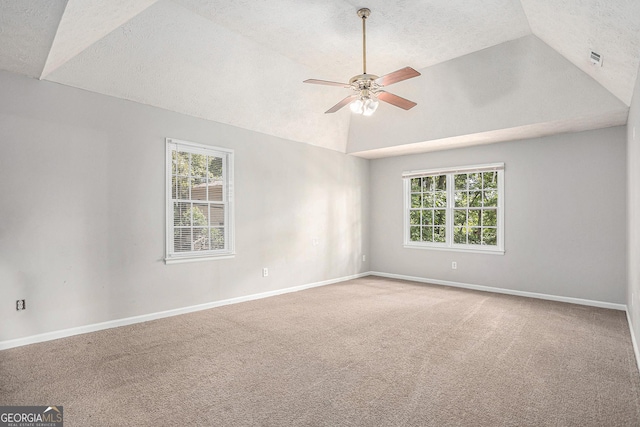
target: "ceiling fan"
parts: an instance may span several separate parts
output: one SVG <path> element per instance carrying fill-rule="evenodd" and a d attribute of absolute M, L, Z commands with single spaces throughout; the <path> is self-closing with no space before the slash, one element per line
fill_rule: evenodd
<path fill-rule="evenodd" d="M 354 93 L 345 98 L 324 113 L 334 113 L 349 104 L 352 112 L 366 116 L 373 115 L 379 104 L 379 99 L 397 107 L 408 110 L 417 105 L 416 103 L 401 97 L 385 91 L 382 88 L 389 85 L 421 75 L 418 71 L 410 67 L 406 67 L 381 77 L 371 74 L 367 74 L 366 67 L 366 20 L 370 15 L 371 11 L 367 8 L 362 8 L 357 11 L 357 15 L 362 19 L 363 37 L 363 74 L 354 76 L 350 79 L 348 84 L 322 80 L 312 79 L 305 80 L 304 83 L 308 83 L 324 85 L 345 87 L 351 89 Z"/>

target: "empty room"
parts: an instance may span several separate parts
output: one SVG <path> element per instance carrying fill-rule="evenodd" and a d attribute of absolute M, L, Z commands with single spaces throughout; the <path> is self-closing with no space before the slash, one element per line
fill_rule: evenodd
<path fill-rule="evenodd" d="M 640 2 L 633 0 L 442 0 L 372 1 L 72 0 L 0 0 L 0 426 L 640 426 Z"/>

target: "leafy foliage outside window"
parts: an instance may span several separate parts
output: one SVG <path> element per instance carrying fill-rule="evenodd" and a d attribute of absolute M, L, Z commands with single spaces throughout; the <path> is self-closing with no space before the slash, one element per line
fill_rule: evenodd
<path fill-rule="evenodd" d="M 498 175 L 498 171 L 484 172 L 454 175 L 455 186 L 454 191 L 454 243 L 461 244 L 488 245 L 496 247 L 497 243 Z"/>
<path fill-rule="evenodd" d="M 438 175 L 411 179 L 410 235 L 411 241 L 415 241 L 444 243 L 446 240 L 446 210 L 447 204 L 446 181 L 446 175 Z"/>

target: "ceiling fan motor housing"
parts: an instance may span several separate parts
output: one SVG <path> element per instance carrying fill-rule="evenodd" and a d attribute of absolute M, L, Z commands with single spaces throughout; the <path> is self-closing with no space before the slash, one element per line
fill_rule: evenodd
<path fill-rule="evenodd" d="M 381 87 L 374 81 L 380 77 L 372 74 L 363 74 L 352 77 L 349 81 L 349 83 L 354 90 L 359 91 L 368 90 L 374 93 L 378 91 Z"/>

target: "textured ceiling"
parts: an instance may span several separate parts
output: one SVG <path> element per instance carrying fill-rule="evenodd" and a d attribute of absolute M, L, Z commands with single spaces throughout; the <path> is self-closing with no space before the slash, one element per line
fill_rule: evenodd
<path fill-rule="evenodd" d="M 80 1 L 72 1 L 67 4 L 46 62 L 40 78 L 45 78 L 48 74 L 81 52 L 88 47 L 108 34 L 157 1 L 157 0 L 84 0 Z"/>
<path fill-rule="evenodd" d="M 467 0 L 424 1 L 408 0 L 397 2 L 385 0 L 367 0 L 366 5 L 373 11 L 367 22 L 368 71 L 380 75 L 405 67 L 409 61 L 414 68 L 422 68 L 529 34 L 530 28 L 519 0 L 489 0 L 474 3 Z M 326 77 L 344 81 L 361 72 L 361 23 L 355 12 L 363 5 L 360 1 L 327 0 L 302 2 L 294 0 L 262 1 L 174 0 L 178 3 L 200 15 L 294 61 L 316 70 Z"/>
<path fill-rule="evenodd" d="M 11 0 L 0 2 L 0 68 L 9 71 L 31 77 L 39 77 L 44 66 L 59 23 L 65 8 L 66 1 L 48 1 L 44 2 Z"/>
<path fill-rule="evenodd" d="M 633 88 L 640 61 L 640 0 L 635 0 L 521 0 L 533 33 L 601 84 L 629 106 Z M 590 63 L 590 54 L 592 50 L 603 56 L 603 68 L 597 67 Z"/>
<path fill-rule="evenodd" d="M 367 24 L 368 72 L 382 75 L 408 65 L 420 70 L 509 41 L 533 34 L 628 105 L 640 60 L 640 0 L 487 0 L 479 3 L 466 0 L 369 0 L 364 4 L 350 0 L 263 0 L 3 0 L 0 4 L 0 69 L 122 98 L 293 140 L 346 152 L 350 121 L 349 109 L 328 116 L 322 113 L 346 95 L 345 89 L 301 84 L 307 78 L 344 81 L 361 72 L 361 23 L 355 12 L 363 5 L 373 10 Z M 591 48 L 604 56 L 603 68 L 592 67 L 588 59 Z M 384 114 L 375 114 L 383 121 Z"/>

